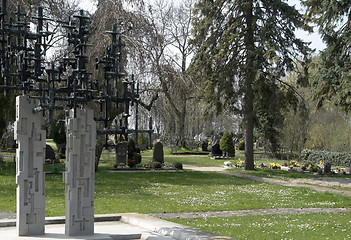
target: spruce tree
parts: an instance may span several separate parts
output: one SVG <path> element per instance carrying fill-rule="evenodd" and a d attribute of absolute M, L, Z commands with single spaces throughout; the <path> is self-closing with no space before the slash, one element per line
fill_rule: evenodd
<path fill-rule="evenodd" d="M 350 112 L 351 110 L 351 93 L 350 89 L 351 83 L 351 12 L 351 2 L 347 0 L 338 1 L 334 0 L 306 0 L 302 3 L 307 7 L 306 16 L 306 20 L 314 22 L 318 27 L 323 40 L 327 46 L 320 54 L 317 68 L 317 72 L 312 79 L 312 85 L 316 88 L 315 95 L 319 101 L 319 106 L 321 106 L 325 100 L 330 101 L 337 105 L 341 106 L 345 111 Z"/>
<path fill-rule="evenodd" d="M 202 82 L 203 96 L 218 113 L 225 108 L 243 115 L 245 134 L 245 170 L 254 170 L 253 141 L 254 119 L 262 117 L 268 119 L 268 115 L 273 118 L 278 109 L 286 103 L 293 91 L 289 86 L 282 81 L 287 72 L 295 68 L 297 60 L 303 60 L 309 53 L 308 44 L 297 38 L 294 33 L 297 28 L 310 29 L 304 22 L 303 16 L 293 7 L 280 0 L 259 1 L 255 0 L 200 0 L 195 6 L 195 15 L 193 32 L 194 36 L 193 43 L 196 48 L 195 56 L 192 66 L 194 74 L 198 74 Z M 280 92 L 285 86 L 287 91 Z M 267 126 L 266 131 L 273 130 Z M 272 126 L 275 122 L 268 121 Z"/>

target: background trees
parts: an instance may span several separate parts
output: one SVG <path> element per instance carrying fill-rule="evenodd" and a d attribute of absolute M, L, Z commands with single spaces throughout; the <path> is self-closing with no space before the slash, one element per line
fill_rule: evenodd
<path fill-rule="evenodd" d="M 97 11 L 92 14 L 91 41 L 95 47 L 88 50 L 91 59 L 102 56 L 110 36 L 104 32 L 110 30 L 113 23 L 117 23 L 126 46 L 121 67 L 126 73 L 133 74 L 139 84 L 143 101 L 139 110 L 140 125 L 148 129 L 149 117 L 153 117 L 154 122 L 153 126 L 157 134 L 172 136 L 178 146 L 186 147 L 186 139 L 202 133 L 237 132 L 242 119 L 245 133 L 247 169 L 253 169 L 253 139 L 259 137 L 264 140 L 266 149 L 274 153 L 284 150 L 291 152 L 299 152 L 303 147 L 347 150 L 348 142 L 342 146 L 327 135 L 335 135 L 348 141 L 349 120 L 346 115 L 331 104 L 337 104 L 345 111 L 351 111 L 350 72 L 350 4 L 344 1 L 316 0 L 304 0 L 307 11 L 305 20 L 300 13 L 284 1 L 234 0 L 184 0 L 179 3 L 163 0 L 148 1 L 134 0 L 115 0 L 109 1 L 97 0 Z M 306 78 L 309 49 L 306 43 L 296 38 L 294 32 L 298 28 L 311 29 L 304 24 L 304 20 L 311 21 L 318 24 L 324 40 L 328 46 L 310 65 L 312 89 L 308 87 L 308 79 Z M 24 11 L 35 14 L 34 5 L 43 4 L 47 15 L 56 18 L 63 18 L 77 10 L 77 3 L 60 0 L 30 1 L 22 0 Z M 14 117 L 14 96 L 9 95 L 5 97 L 0 95 L 0 133 Z M 105 81 L 101 71 L 94 71 L 93 78 L 100 82 Z M 111 113 L 111 119 L 118 115 L 120 108 Z M 103 140 L 98 140 L 98 149 L 102 149 Z M 334 125 L 329 123 L 327 119 L 333 119 Z M 7 3 L 15 8 L 13 1 Z M 313 91 L 314 99 L 310 98 Z M 66 47 L 63 43 L 61 50 Z"/>
<path fill-rule="evenodd" d="M 351 37 L 351 19 L 350 17 L 351 5 L 349 1 L 315 0 L 303 0 L 302 2 L 307 8 L 306 15 L 306 19 L 317 24 L 320 33 L 327 46 L 320 54 L 316 72 L 312 78 L 312 83 L 317 89 L 315 97 L 319 99 L 319 107 L 326 101 L 330 101 L 342 107 L 345 111 L 350 112 L 351 108 L 351 93 L 350 89 L 351 75 Z"/>
<path fill-rule="evenodd" d="M 144 68 L 141 72 L 143 77 L 152 79 L 153 83 L 146 86 L 149 90 L 151 86 L 156 89 L 160 97 L 156 104 L 158 105 L 160 117 L 166 112 L 166 118 L 161 119 L 167 124 L 163 128 L 168 128 L 169 132 L 178 135 L 178 145 L 185 148 L 186 125 L 187 113 L 189 101 L 194 97 L 194 89 L 192 77 L 187 73 L 187 61 L 192 51 L 189 44 L 192 14 L 192 0 L 183 1 L 178 5 L 174 5 L 169 1 L 162 1 L 162 0 L 141 7 L 137 13 L 142 21 L 136 26 L 143 30 L 143 34 L 135 39 L 135 45 L 138 49 L 141 58 L 143 57 Z"/>
<path fill-rule="evenodd" d="M 282 1 L 241 1 L 237 0 L 215 1 L 201 0 L 195 6 L 196 17 L 194 21 L 194 43 L 197 47 L 195 60 L 193 64 L 194 71 L 199 72 L 206 94 L 207 100 L 214 105 L 219 111 L 226 108 L 234 112 L 240 112 L 243 116 L 245 128 L 245 153 L 246 169 L 254 169 L 253 154 L 253 140 L 254 118 L 263 119 L 265 126 L 275 125 L 275 113 L 293 96 L 291 88 L 284 84 L 282 77 L 296 66 L 295 62 L 307 55 L 309 50 L 307 44 L 295 37 L 294 30 L 298 28 L 308 29 L 304 22 L 301 14 L 293 7 Z M 287 86 L 285 93 L 279 90 L 282 85 Z M 262 130 L 267 133 L 267 128 Z"/>

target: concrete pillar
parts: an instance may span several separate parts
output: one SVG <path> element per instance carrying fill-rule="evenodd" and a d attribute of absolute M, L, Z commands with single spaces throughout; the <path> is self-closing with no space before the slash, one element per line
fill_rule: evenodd
<path fill-rule="evenodd" d="M 43 166 L 45 159 L 46 133 L 43 129 L 44 123 L 44 119 L 41 113 L 33 113 L 33 108 L 38 106 L 38 101 L 27 96 L 18 96 L 16 99 L 16 120 L 14 130 L 14 137 L 18 145 L 16 152 L 16 161 L 17 167 L 16 174 L 17 194 L 17 230 L 19 236 L 41 235 L 45 234 L 45 178 L 43 170 Z"/>
<path fill-rule="evenodd" d="M 66 118 L 66 134 L 67 138 L 66 149 L 66 171 L 64 175 L 66 208 L 66 213 L 65 234 L 70 236 L 89 235 L 94 235 L 94 186 L 95 164 L 96 125 L 93 116 L 93 110 L 83 109 L 76 109 L 76 117 L 74 117 L 74 111 L 70 109 L 69 114 Z"/>

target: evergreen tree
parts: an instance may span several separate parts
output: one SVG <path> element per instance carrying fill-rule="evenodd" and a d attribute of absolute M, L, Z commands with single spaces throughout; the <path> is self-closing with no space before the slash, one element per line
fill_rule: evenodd
<path fill-rule="evenodd" d="M 323 40 L 327 46 L 320 54 L 318 65 L 317 74 L 313 75 L 312 82 L 313 86 L 317 89 L 315 97 L 319 98 L 319 105 L 320 107 L 325 100 L 329 100 L 336 104 L 341 106 L 345 111 L 350 112 L 351 110 L 351 93 L 350 89 L 351 79 L 351 9 L 351 2 L 348 0 L 306 0 L 302 3 L 307 7 L 306 19 L 315 23 L 319 26 L 319 30 Z"/>
<path fill-rule="evenodd" d="M 220 144 L 220 148 L 225 154 L 225 156 L 232 157 L 236 156 L 235 155 L 235 149 L 233 140 L 233 136 L 228 132 L 225 132 L 220 141 L 219 146 Z"/>
<path fill-rule="evenodd" d="M 268 115 L 273 118 L 279 107 L 285 104 L 292 94 L 292 89 L 286 84 L 282 80 L 286 73 L 295 67 L 296 60 L 301 59 L 308 55 L 309 51 L 308 45 L 301 40 L 295 37 L 294 31 L 298 28 L 310 30 L 305 24 L 302 16 L 295 8 L 280 0 L 261 1 L 257 0 L 201 0 L 195 5 L 194 34 L 193 44 L 197 47 L 195 59 L 192 63 L 193 73 L 199 73 L 202 80 L 204 97 L 219 112 L 224 108 L 243 114 L 245 133 L 245 170 L 254 170 L 253 145 L 254 116 L 258 118 L 262 112 L 267 119 Z M 283 94 L 281 90 L 283 85 L 288 89 Z M 272 128 L 266 128 L 267 132 Z"/>

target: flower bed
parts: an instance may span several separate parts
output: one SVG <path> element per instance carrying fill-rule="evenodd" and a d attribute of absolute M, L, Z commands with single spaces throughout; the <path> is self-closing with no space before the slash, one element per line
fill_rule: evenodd
<path fill-rule="evenodd" d="M 282 165 L 278 163 L 274 163 L 274 162 L 267 164 L 263 162 L 259 164 L 255 162 L 254 167 L 255 165 L 255 169 L 270 169 L 287 171 L 308 172 L 321 174 L 325 173 L 324 164 L 321 160 L 318 164 L 313 164 L 309 162 L 307 163 L 301 164 L 296 161 L 290 161 L 289 163 L 285 163 Z M 245 167 L 245 162 L 241 160 L 239 159 L 240 160 L 235 163 L 228 161 L 224 162 L 225 167 L 232 167 L 241 168 Z M 331 171 L 327 174 L 348 174 L 348 170 L 344 168 L 333 168 L 335 169 L 331 169 Z"/>

